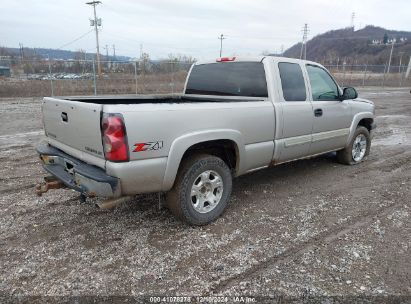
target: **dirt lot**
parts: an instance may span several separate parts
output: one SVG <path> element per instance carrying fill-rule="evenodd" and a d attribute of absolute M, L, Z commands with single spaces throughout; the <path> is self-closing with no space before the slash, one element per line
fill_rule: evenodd
<path fill-rule="evenodd" d="M 411 99 L 409 89 L 385 89 L 370 88 L 361 90 L 360 96 L 374 100 L 377 106 L 378 124 L 370 155 L 364 163 L 351 167 L 338 164 L 332 154 L 288 164 L 250 174 L 235 180 L 232 199 L 224 215 L 214 223 L 205 227 L 190 227 L 175 220 L 167 210 L 159 210 L 156 195 L 139 196 L 112 211 L 102 211 L 89 204 L 81 204 L 76 193 L 65 190 L 57 190 L 39 198 L 34 194 L 33 187 L 44 175 L 33 148 L 42 138 L 39 99 L 24 98 L 0 99 L 0 195 L 0 293 L 4 296 L 44 295 L 55 296 L 110 295 L 155 296 L 245 295 L 270 297 L 339 296 L 354 299 L 362 295 L 372 299 L 383 296 L 404 296 L 400 300 L 406 302 L 411 301 Z"/>

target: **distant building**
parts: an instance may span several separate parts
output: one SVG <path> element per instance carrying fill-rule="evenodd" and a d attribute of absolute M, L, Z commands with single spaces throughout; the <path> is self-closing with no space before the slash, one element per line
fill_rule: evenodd
<path fill-rule="evenodd" d="M 384 44 L 388 45 L 394 43 L 402 43 L 407 42 L 407 38 L 406 37 L 402 37 L 398 39 L 394 38 L 387 39 L 386 43 L 381 39 L 374 39 L 371 41 L 372 45 L 384 45 Z"/>
<path fill-rule="evenodd" d="M 1 66 L 0 67 L 0 77 L 9 77 L 11 76 L 10 69 L 9 67 Z"/>

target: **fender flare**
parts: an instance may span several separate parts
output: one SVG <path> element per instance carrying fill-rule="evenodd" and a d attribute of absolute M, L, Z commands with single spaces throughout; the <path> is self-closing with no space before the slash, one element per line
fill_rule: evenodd
<path fill-rule="evenodd" d="M 163 181 L 162 190 L 166 191 L 170 190 L 173 185 L 184 153 L 192 146 L 199 143 L 215 140 L 232 140 L 236 145 L 238 155 L 237 164 L 237 172 L 242 172 L 245 165 L 245 147 L 242 134 L 239 131 L 230 129 L 218 129 L 219 130 L 193 132 L 183 135 L 175 139 L 171 145 L 167 161 L 167 163 Z"/>
<path fill-rule="evenodd" d="M 375 115 L 371 112 L 363 112 L 359 113 L 356 113 L 358 114 L 354 115 L 350 128 L 349 135 L 346 144 L 347 147 L 348 145 L 352 139 L 355 131 L 359 123 L 362 119 L 373 119 L 374 121 Z"/>

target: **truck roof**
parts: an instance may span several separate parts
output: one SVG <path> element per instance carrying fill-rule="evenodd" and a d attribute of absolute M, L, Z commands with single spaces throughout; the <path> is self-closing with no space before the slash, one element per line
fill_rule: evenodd
<path fill-rule="evenodd" d="M 224 57 L 206 60 L 202 60 L 195 63 L 195 65 L 207 64 L 219 62 L 223 61 L 230 62 L 260 62 L 265 58 L 269 57 L 273 58 L 277 61 L 301 63 L 301 62 L 306 63 L 310 63 L 318 65 L 319 64 L 311 61 L 292 58 L 277 56 L 254 56 L 250 57 L 244 56 L 231 56 L 229 57 Z"/>

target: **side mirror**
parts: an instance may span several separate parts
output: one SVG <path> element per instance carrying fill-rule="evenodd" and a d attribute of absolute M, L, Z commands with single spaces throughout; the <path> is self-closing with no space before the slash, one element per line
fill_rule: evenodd
<path fill-rule="evenodd" d="M 343 100 L 356 99 L 358 96 L 358 94 L 354 87 L 345 87 L 343 90 L 343 94 L 341 99 Z"/>

